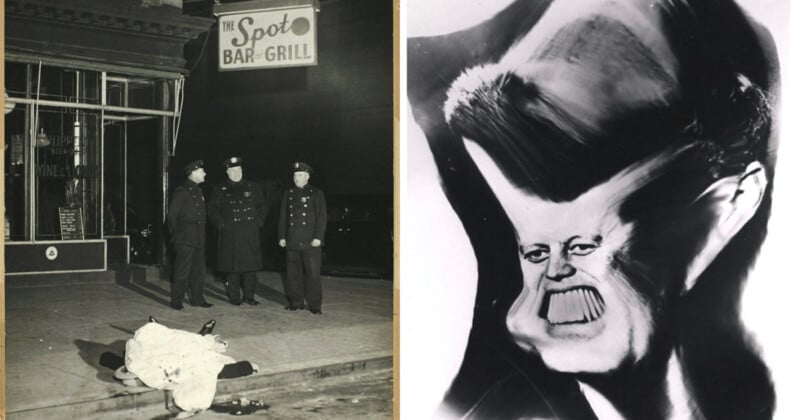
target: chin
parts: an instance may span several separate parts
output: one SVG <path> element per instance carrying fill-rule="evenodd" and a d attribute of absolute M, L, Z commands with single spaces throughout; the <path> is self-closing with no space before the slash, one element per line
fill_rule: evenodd
<path fill-rule="evenodd" d="M 574 338 L 554 338 L 548 335 L 542 339 L 538 339 L 533 347 L 540 355 L 545 365 L 554 370 L 567 373 L 606 373 L 614 370 L 633 354 L 633 350 L 628 346 L 627 334 L 618 335 L 609 332 L 590 339 Z"/>

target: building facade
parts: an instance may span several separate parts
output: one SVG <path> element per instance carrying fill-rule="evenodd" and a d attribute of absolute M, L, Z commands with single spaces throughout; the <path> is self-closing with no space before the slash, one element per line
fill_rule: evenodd
<path fill-rule="evenodd" d="M 169 158 L 174 151 L 182 112 L 184 78 L 190 65 L 184 57 L 184 44 L 209 31 L 213 19 L 184 15 L 180 0 L 5 0 L 5 224 L 5 257 L 7 274 L 46 273 L 106 270 L 111 264 L 131 262 L 162 263 L 159 237 L 166 209 Z"/>

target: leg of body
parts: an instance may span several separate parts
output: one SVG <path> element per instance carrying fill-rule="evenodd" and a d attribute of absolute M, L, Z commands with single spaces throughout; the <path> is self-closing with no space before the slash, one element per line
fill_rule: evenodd
<path fill-rule="evenodd" d="M 241 361 L 234 363 L 225 365 L 218 375 L 218 379 L 225 379 L 236 378 L 246 376 L 252 374 L 256 370 L 252 364 L 248 361 Z"/>

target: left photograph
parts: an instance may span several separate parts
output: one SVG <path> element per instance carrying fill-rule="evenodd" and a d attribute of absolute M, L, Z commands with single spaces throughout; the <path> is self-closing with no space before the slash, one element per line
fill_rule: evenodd
<path fill-rule="evenodd" d="M 5 324 L 5 415 L 10 419 L 76 418 L 87 419 L 224 419 L 233 415 L 264 419 L 393 419 L 393 96 L 393 1 L 319 0 L 71 0 L 5 0 L 4 252 Z"/>

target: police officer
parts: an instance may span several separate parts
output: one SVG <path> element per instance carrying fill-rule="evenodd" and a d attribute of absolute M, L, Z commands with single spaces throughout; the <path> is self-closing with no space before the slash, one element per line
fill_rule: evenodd
<path fill-rule="evenodd" d="M 304 299 L 311 313 L 321 314 L 322 292 L 320 279 L 321 249 L 327 222 L 326 202 L 322 190 L 307 184 L 313 169 L 304 162 L 295 162 L 292 166 L 294 187 L 285 192 L 282 199 L 278 228 L 279 246 L 286 248 L 287 262 L 287 274 L 284 284 L 284 289 L 288 302 L 287 310 L 295 310 L 304 308 Z"/>
<path fill-rule="evenodd" d="M 259 228 L 263 225 L 267 214 L 267 207 L 263 193 L 256 183 L 243 179 L 242 166 L 244 160 L 240 157 L 232 157 L 222 162 L 229 179 L 213 187 L 208 206 L 209 221 L 218 229 L 218 269 L 225 274 L 226 290 L 230 303 L 238 306 L 243 302 L 250 305 L 260 304 L 254 298 L 256 279 L 256 271 L 262 269 Z"/>
<path fill-rule="evenodd" d="M 188 179 L 176 188 L 169 205 L 167 220 L 172 242 L 176 253 L 171 288 L 171 308 L 178 310 L 184 309 L 182 303 L 186 290 L 188 281 L 190 294 L 190 305 L 207 308 L 213 306 L 206 302 L 203 296 L 205 272 L 205 247 L 206 207 L 202 191 L 199 186 L 205 179 L 206 174 L 203 167 L 203 161 L 198 160 L 191 162 L 184 167 L 184 173 Z"/>

